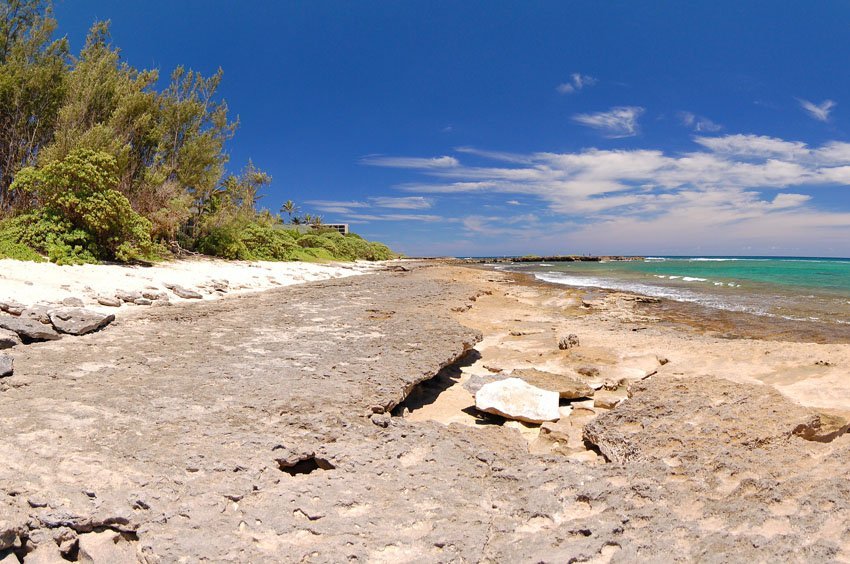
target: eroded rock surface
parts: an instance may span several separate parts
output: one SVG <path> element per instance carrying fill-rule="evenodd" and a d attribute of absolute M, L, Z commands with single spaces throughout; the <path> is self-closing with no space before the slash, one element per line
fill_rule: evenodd
<path fill-rule="evenodd" d="M 115 320 L 115 315 L 111 314 L 103 314 L 95 311 L 78 308 L 60 308 L 49 313 L 49 318 L 52 324 L 59 332 L 74 335 L 82 335 L 96 331 L 106 326 Z"/>
<path fill-rule="evenodd" d="M 676 377 L 659 375 L 632 385 L 631 399 L 585 425 L 585 439 L 616 463 L 590 464 L 558 455 L 534 456 L 520 433 L 490 424 L 448 426 L 393 417 L 385 428 L 372 423 L 370 415 L 386 415 L 414 386 L 463 354 L 480 337 L 451 318 L 449 311 L 467 303 L 474 290 L 433 280 L 427 267 L 302 285 L 256 295 L 150 310 L 107 331 L 16 349 L 16 375 L 0 381 L 0 559 L 22 544 L 54 557 L 77 544 L 79 553 L 128 554 L 143 561 L 287 562 L 392 561 L 442 562 L 691 561 L 840 561 L 850 559 L 850 443 L 846 434 L 821 443 L 794 434 L 804 424 L 815 430 L 812 411 L 795 405 L 770 388 L 700 376 Z M 568 450 L 579 447 L 575 430 L 555 423 L 546 430 Z"/>
<path fill-rule="evenodd" d="M 561 416 L 558 409 L 559 403 L 558 392 L 542 389 L 531 385 L 519 378 L 512 377 L 506 379 L 488 383 L 481 387 L 475 394 L 475 407 L 481 411 L 498 415 L 514 420 L 532 423 L 539 423 L 558 420 Z"/>

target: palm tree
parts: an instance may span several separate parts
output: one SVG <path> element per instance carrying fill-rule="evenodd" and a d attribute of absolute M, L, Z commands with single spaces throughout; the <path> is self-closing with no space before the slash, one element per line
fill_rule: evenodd
<path fill-rule="evenodd" d="M 300 223 L 295 221 L 293 217 L 297 212 L 297 208 L 292 200 L 287 200 L 283 205 L 280 210 L 281 213 L 285 213 L 289 216 L 290 223 L 295 224 Z"/>

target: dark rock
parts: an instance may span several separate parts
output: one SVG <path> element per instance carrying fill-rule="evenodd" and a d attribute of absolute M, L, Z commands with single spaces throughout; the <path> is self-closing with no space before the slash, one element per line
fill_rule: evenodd
<path fill-rule="evenodd" d="M 6 354 L 0 353 L 0 377 L 12 376 L 14 370 L 13 363 L 13 359 L 10 355 Z"/>
<path fill-rule="evenodd" d="M 116 319 L 113 314 L 104 314 L 94 311 L 77 308 L 61 308 L 50 313 L 50 319 L 54 327 L 60 332 L 75 335 L 83 335 L 101 329 Z"/>
<path fill-rule="evenodd" d="M 54 340 L 62 338 L 53 328 L 38 321 L 22 317 L 0 317 L 0 329 L 5 329 L 15 332 L 24 342 Z"/>
<path fill-rule="evenodd" d="M 0 302 L 0 310 L 7 313 L 11 315 L 18 316 L 22 313 L 26 306 L 13 301 L 8 301 L 6 302 Z"/>
<path fill-rule="evenodd" d="M 155 290 L 147 289 L 142 292 L 142 297 L 149 300 L 154 301 L 162 299 L 167 299 L 167 295 L 163 292 Z"/>
<path fill-rule="evenodd" d="M 0 350 L 10 348 L 17 345 L 21 344 L 21 340 L 19 336 L 15 332 L 8 330 L 4 329 L 0 329 Z"/>
<path fill-rule="evenodd" d="M 44 305 L 35 305 L 24 309 L 21 314 L 21 318 L 31 319 L 46 325 L 50 325 L 49 313 L 51 309 Z"/>

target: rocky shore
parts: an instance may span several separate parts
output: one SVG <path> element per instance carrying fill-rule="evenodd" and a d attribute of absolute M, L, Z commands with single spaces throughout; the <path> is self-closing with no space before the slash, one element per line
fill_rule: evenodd
<path fill-rule="evenodd" d="M 215 301 L 200 300 L 119 318 L 102 331 L 16 348 L 14 375 L 0 379 L 0 461 L 0 562 L 133 562 L 215 561 L 526 562 L 671 560 L 850 561 L 850 488 L 842 473 L 850 459 L 843 367 L 850 361 L 847 345 L 726 340 L 668 325 L 651 304 L 633 300 L 585 301 L 579 291 L 525 285 L 505 273 L 425 263 L 353 277 L 315 282 Z M 548 419 L 523 422 L 500 407 L 488 410 L 477 396 L 484 388 L 511 380 L 548 392 Z"/>

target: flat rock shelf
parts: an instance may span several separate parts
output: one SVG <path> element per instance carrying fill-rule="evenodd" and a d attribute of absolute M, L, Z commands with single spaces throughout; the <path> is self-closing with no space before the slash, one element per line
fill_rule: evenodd
<path fill-rule="evenodd" d="M 850 461 L 850 442 L 845 434 L 828 443 L 805 439 L 817 425 L 810 410 L 793 404 L 772 389 L 711 378 L 656 377 L 636 385 L 628 401 L 585 427 L 585 440 L 594 442 L 611 463 L 585 464 L 554 455 L 532 455 L 520 433 L 498 425 L 449 425 L 394 416 L 408 392 L 463 356 L 481 339 L 481 334 L 460 324 L 453 313 L 474 305 L 475 286 L 434 276 L 428 264 L 403 270 L 312 283 L 219 301 L 175 306 L 116 321 L 107 331 L 17 348 L 14 376 L 0 381 L 0 556 L 78 559 L 83 552 L 117 562 L 129 555 L 144 562 L 205 561 L 532 562 L 670 560 L 840 560 L 850 558 L 850 482 L 843 476 Z"/>

